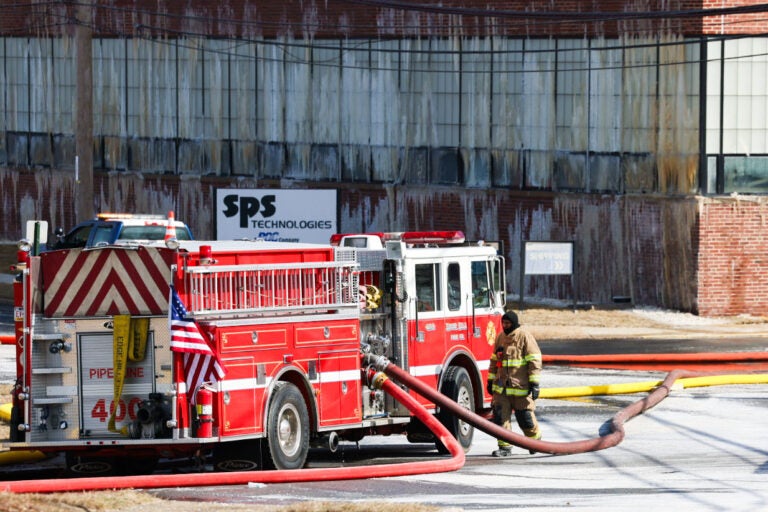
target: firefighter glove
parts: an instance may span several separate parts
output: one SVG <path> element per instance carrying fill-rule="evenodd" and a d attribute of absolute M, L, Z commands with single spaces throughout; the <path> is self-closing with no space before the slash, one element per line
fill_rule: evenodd
<path fill-rule="evenodd" d="M 531 396 L 532 400 L 537 400 L 539 396 L 540 392 L 539 384 L 537 383 L 531 383 L 529 386 L 529 393 Z"/>
<path fill-rule="evenodd" d="M 493 385 L 492 381 L 489 380 L 487 383 L 487 388 L 486 388 L 489 394 L 492 395 L 493 393 Z"/>

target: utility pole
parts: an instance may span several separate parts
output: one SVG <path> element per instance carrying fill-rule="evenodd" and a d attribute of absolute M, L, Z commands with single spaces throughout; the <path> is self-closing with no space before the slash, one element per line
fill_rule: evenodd
<path fill-rule="evenodd" d="M 93 166 L 93 107 L 92 102 L 93 92 L 92 53 L 92 25 L 93 13 L 91 4 L 83 2 L 76 5 L 75 53 L 76 65 L 75 137 L 75 149 L 76 157 L 75 168 L 76 222 L 80 222 L 94 217 Z"/>

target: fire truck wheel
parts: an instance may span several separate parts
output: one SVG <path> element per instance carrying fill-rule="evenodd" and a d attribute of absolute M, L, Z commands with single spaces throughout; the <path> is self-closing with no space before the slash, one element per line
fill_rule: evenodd
<path fill-rule="evenodd" d="M 447 369 L 440 392 L 464 408 L 474 412 L 475 406 L 475 399 L 471 380 L 466 370 L 459 366 L 452 366 Z M 446 411 L 438 412 L 438 419 L 457 440 L 465 452 L 469 450 L 473 441 L 474 427 Z M 449 450 L 437 439 L 435 443 L 439 453 L 447 454 Z"/>
<path fill-rule="evenodd" d="M 295 385 L 285 382 L 279 382 L 276 387 L 270 402 L 267 424 L 267 441 L 269 457 L 273 466 L 277 469 L 297 469 L 302 468 L 306 460 L 309 448 L 309 414 L 301 392 Z"/>

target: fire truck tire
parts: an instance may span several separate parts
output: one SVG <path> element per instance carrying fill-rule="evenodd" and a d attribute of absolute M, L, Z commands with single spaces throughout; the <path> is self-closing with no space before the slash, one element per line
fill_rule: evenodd
<path fill-rule="evenodd" d="M 298 469 L 304 466 L 309 450 L 309 416 L 307 406 L 301 393 L 295 385 L 285 382 L 278 382 L 270 401 L 267 423 L 267 442 L 269 458 L 273 467 L 279 470 Z"/>
<path fill-rule="evenodd" d="M 458 366 L 450 366 L 447 370 L 440 389 L 441 393 L 467 410 L 474 412 L 475 406 L 475 400 L 473 388 L 470 377 L 465 368 Z M 465 453 L 471 448 L 474 432 L 473 426 L 445 410 L 441 410 L 436 416 L 446 428 L 458 441 Z M 440 453 L 447 455 L 448 451 L 442 443 L 436 439 L 435 444 Z"/>

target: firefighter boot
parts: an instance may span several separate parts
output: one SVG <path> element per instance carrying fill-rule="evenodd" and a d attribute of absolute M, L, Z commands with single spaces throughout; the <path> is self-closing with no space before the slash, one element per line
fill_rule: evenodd
<path fill-rule="evenodd" d="M 493 451 L 491 455 L 494 457 L 501 457 L 499 458 L 508 457 L 512 455 L 512 453 L 511 446 L 499 446 L 498 450 Z"/>

